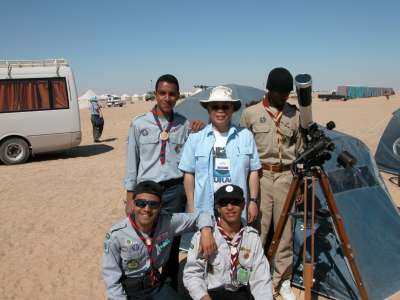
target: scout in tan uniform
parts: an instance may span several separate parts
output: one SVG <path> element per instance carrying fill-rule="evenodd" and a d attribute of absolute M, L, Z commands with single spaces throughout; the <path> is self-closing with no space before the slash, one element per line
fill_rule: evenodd
<path fill-rule="evenodd" d="M 293 88 L 293 79 L 289 71 L 283 68 L 275 68 L 270 72 L 267 82 L 267 93 L 262 101 L 245 109 L 241 117 L 240 125 L 248 128 L 253 132 L 262 166 L 262 176 L 260 180 L 261 197 L 260 206 L 261 239 L 264 247 L 266 242 L 266 237 L 272 222 L 276 228 L 289 188 L 292 178 L 290 166 L 298 154 L 302 144 L 299 126 L 299 113 L 294 105 L 286 103 L 290 92 Z M 280 293 L 282 298 L 290 300 L 296 299 L 290 287 L 290 279 L 292 274 L 293 252 L 292 242 L 293 234 L 290 217 L 283 232 L 273 265 L 273 285 L 276 293 Z"/>

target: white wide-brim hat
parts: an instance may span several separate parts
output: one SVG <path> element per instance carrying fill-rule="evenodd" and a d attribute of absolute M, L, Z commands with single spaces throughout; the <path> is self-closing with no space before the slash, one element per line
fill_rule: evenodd
<path fill-rule="evenodd" d="M 241 101 L 238 99 L 233 99 L 232 95 L 232 91 L 233 90 L 228 87 L 222 86 L 218 86 L 214 88 L 213 88 L 210 94 L 209 99 L 204 100 L 200 100 L 200 105 L 201 103 L 202 107 L 207 109 L 208 104 L 215 102 L 228 102 L 233 103 L 234 107 L 234 111 L 236 111 L 240 109 L 241 105 Z"/>

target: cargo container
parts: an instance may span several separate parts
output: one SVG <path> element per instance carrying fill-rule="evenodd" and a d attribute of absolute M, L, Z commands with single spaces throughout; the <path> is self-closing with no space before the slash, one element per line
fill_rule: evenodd
<path fill-rule="evenodd" d="M 390 96 L 395 94 L 393 88 L 372 87 L 356 86 L 338 86 L 337 90 L 337 94 L 343 96 L 347 99 L 362 98 L 373 97 L 386 96 Z"/>

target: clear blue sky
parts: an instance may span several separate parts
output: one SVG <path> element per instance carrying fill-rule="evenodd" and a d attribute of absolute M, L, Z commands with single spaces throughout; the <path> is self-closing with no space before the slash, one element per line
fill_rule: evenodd
<path fill-rule="evenodd" d="M 133 0 L 41 1 L 1 0 L 0 34 L 1 38 L 0 59 L 23 59 L 64 58 L 69 61 L 75 73 L 79 95 L 90 88 L 99 94 L 107 92 L 132 94 L 146 92 L 159 76 L 165 73 L 172 73 L 178 77 L 183 91 L 192 90 L 193 84 L 212 84 L 235 83 L 264 88 L 267 74 L 273 67 L 284 66 L 294 73 L 310 73 L 313 77 L 314 89 L 332 89 L 341 84 L 354 84 L 400 88 L 400 1 L 341 0 L 269 1 L 204 0 L 200 1 L 180 0 Z"/>

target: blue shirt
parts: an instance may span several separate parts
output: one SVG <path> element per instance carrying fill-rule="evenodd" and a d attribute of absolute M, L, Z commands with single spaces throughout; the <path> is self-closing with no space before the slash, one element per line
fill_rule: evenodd
<path fill-rule="evenodd" d="M 179 165 L 179 169 L 185 172 L 195 174 L 194 207 L 196 211 L 214 213 L 214 208 L 213 157 L 213 146 L 215 142 L 215 138 L 212 126 L 210 123 L 202 130 L 196 133 L 190 134 L 185 144 Z M 248 184 L 247 179 L 250 171 L 254 171 L 260 169 L 261 165 L 253 135 L 248 129 L 234 126 L 232 125 L 229 130 L 226 151 L 227 158 L 230 159 L 230 169 L 231 183 L 239 186 L 243 189 L 245 198 L 247 204 L 248 192 Z M 246 220 L 245 210 L 243 210 L 243 216 Z"/>
<path fill-rule="evenodd" d="M 169 138 L 166 145 L 165 163 L 161 165 L 160 156 L 161 142 L 159 136 L 161 132 L 155 121 L 152 111 L 138 116 L 131 122 L 128 135 L 126 174 L 124 184 L 127 191 L 134 191 L 137 184 L 146 180 L 150 180 L 158 182 L 172 179 L 182 177 L 182 172 L 178 169 L 178 165 L 182 151 L 183 145 L 189 134 L 190 128 L 189 122 L 182 115 L 175 113 L 172 126 L 169 133 Z M 167 128 L 168 122 L 165 118 L 160 118 L 160 123 L 163 128 Z"/>

